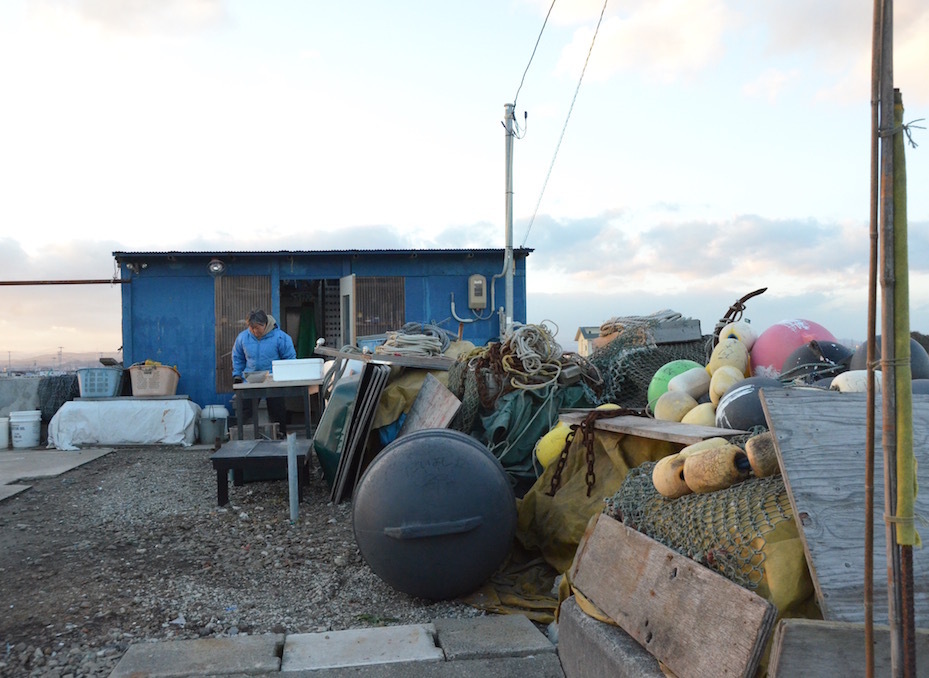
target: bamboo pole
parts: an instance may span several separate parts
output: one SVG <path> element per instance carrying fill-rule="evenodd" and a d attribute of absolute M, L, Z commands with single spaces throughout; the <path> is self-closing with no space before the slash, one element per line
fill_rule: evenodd
<path fill-rule="evenodd" d="M 893 257 L 894 253 L 893 172 L 893 145 L 891 135 L 893 128 L 893 0 L 884 0 L 882 17 L 880 111 L 881 144 L 880 225 L 882 345 L 881 350 L 882 382 L 882 447 L 884 464 L 883 473 L 885 497 L 885 542 L 887 562 L 888 620 L 890 632 L 891 675 L 895 678 L 904 678 L 900 585 L 900 561 L 895 522 L 886 519 L 896 514 L 896 465 L 890 462 L 896 457 L 895 372 L 892 367 L 895 358 L 894 343 L 895 330 L 893 313 L 895 289 Z"/>
<path fill-rule="evenodd" d="M 894 89 L 894 192 L 894 263 L 896 280 L 894 317 L 895 329 L 895 387 L 897 445 L 896 449 L 897 489 L 896 512 L 894 516 L 900 560 L 901 614 L 904 676 L 916 676 L 915 635 L 912 547 L 920 543 L 914 524 L 915 495 L 916 491 L 915 460 L 913 453 L 912 376 L 910 349 L 907 199 L 902 96 L 899 90 Z"/>
<path fill-rule="evenodd" d="M 865 514 L 864 594 L 865 642 L 865 678 L 874 678 L 874 630 L 873 607 L 874 561 L 874 485 L 875 379 L 874 375 L 876 312 L 876 291 L 878 248 L 879 162 L 879 113 L 882 18 L 882 0 L 874 0 L 872 20 L 871 105 L 870 172 L 869 237 L 870 243 L 869 254 L 868 304 L 867 327 L 867 367 L 866 448 L 865 483 Z"/>

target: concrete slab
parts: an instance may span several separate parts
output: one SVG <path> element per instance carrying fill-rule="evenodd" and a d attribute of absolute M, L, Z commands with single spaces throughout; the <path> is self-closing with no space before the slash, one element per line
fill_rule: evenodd
<path fill-rule="evenodd" d="M 434 644 L 435 627 L 431 624 L 420 624 L 304 634 L 287 635 L 281 665 L 282 672 L 405 662 L 442 661 L 444 657 L 442 650 Z"/>
<path fill-rule="evenodd" d="M 0 503 L 4 500 L 28 489 L 32 486 L 29 485 L 13 484 L 6 485 L 0 485 Z"/>
<path fill-rule="evenodd" d="M 288 673 L 288 678 L 473 678 L 478 675 L 482 678 L 512 678 L 516 676 L 531 676 L 535 678 L 564 678 L 564 674 L 556 653 L 545 653 L 536 656 L 432 662 L 398 663 L 350 667 L 345 667 Z"/>
<path fill-rule="evenodd" d="M 559 618 L 559 637 L 558 650 L 565 676 L 571 678 L 665 678 L 657 660 L 634 639 L 620 628 L 593 618 L 584 613 L 572 597 L 562 603 Z"/>
<path fill-rule="evenodd" d="M 438 642 L 448 660 L 485 659 L 499 657 L 519 657 L 544 653 L 555 653 L 555 647 L 542 632 L 538 630 L 528 618 L 521 614 L 493 615 L 472 618 L 437 619 L 434 623 Z"/>
<path fill-rule="evenodd" d="M 266 634 L 266 635 L 143 643 L 131 645 L 111 674 L 109 678 L 123 678 L 144 676 L 148 678 L 181 678 L 191 676 L 218 675 L 260 675 L 278 671 L 280 667 L 280 649 L 284 642 L 284 634 Z"/>
<path fill-rule="evenodd" d="M 112 448 L 90 448 L 77 451 L 61 451 L 30 448 L 5 451 L 0 451 L 0 485 L 7 485 L 22 480 L 56 476 L 112 452 Z"/>

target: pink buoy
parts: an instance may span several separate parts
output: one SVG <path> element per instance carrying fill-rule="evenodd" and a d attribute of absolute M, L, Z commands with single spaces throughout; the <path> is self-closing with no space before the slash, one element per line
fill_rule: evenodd
<path fill-rule="evenodd" d="M 812 321 L 801 319 L 790 319 L 781 321 L 769 327 L 760 334 L 753 345 L 750 355 L 752 375 L 776 378 L 781 374 L 784 362 L 793 351 L 813 340 L 832 342 L 836 342 L 834 335 L 824 327 Z"/>

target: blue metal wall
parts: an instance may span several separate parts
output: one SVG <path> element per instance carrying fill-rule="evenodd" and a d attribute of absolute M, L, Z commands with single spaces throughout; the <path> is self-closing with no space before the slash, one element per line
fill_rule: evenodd
<path fill-rule="evenodd" d="M 229 405 L 231 394 L 216 394 L 216 378 L 214 280 L 206 270 L 213 253 L 118 253 L 113 253 L 133 282 L 121 286 L 123 306 L 122 330 L 125 365 L 151 360 L 177 366 L 180 376 L 177 390 L 202 406 L 213 404 Z M 453 293 L 458 317 L 474 318 L 468 307 L 468 277 L 475 272 L 485 276 L 489 287 L 493 276 L 502 272 L 503 250 L 420 250 L 411 252 L 355 251 L 332 253 L 216 253 L 226 264 L 225 276 L 264 275 L 271 276 L 272 314 L 280 318 L 280 281 L 292 279 L 334 279 L 353 273 L 358 277 L 405 276 L 406 322 L 434 322 L 455 333 L 460 324 L 452 318 L 450 304 Z M 478 346 L 498 339 L 499 325 L 497 313 L 491 312 L 488 288 L 488 308 L 481 312 L 490 318 L 462 325 L 462 337 Z M 514 280 L 514 321 L 524 323 L 526 316 L 525 256 L 517 256 Z M 504 305 L 504 279 L 495 280 L 494 290 L 496 307 Z M 137 274 L 127 271 L 125 265 L 136 261 L 146 264 Z"/>

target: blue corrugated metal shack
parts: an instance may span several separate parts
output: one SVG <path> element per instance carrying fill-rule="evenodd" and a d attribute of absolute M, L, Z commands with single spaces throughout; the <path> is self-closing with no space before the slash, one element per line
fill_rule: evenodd
<path fill-rule="evenodd" d="M 235 337 L 245 326 L 245 317 L 250 309 L 264 308 L 294 340 L 298 357 L 310 357 L 319 337 L 333 349 L 399 328 L 406 322 L 434 323 L 479 346 L 498 339 L 502 331 L 497 311 L 504 304 L 503 249 L 439 249 L 433 250 L 355 250 L 246 252 L 113 252 L 123 278 L 130 277 L 131 283 L 122 285 L 122 335 L 125 366 L 149 360 L 177 366 L 180 376 L 177 393 L 187 395 L 200 406 L 231 403 L 231 350 Z M 526 258 L 532 249 L 514 249 L 513 321 L 526 322 Z M 468 305 L 479 306 L 483 295 L 485 308 L 470 309 Z"/>

